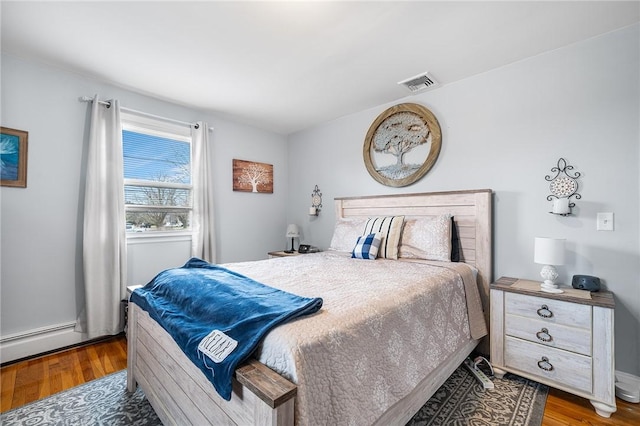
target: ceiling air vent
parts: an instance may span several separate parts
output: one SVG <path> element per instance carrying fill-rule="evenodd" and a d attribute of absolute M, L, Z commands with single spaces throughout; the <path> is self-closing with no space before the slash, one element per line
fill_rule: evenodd
<path fill-rule="evenodd" d="M 437 87 L 439 84 L 433 77 L 429 72 L 425 72 L 410 78 L 403 81 L 398 82 L 398 84 L 403 85 L 408 88 L 412 92 L 417 92 Z"/>

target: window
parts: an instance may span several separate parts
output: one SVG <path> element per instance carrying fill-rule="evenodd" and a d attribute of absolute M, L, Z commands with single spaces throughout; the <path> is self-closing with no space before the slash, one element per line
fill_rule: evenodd
<path fill-rule="evenodd" d="M 144 117 L 140 117 L 122 113 L 123 133 L 124 185 L 126 224 L 126 233 L 151 232 L 163 231 L 167 232 L 186 231 L 191 230 L 192 198 L 191 161 L 191 129 Z"/>

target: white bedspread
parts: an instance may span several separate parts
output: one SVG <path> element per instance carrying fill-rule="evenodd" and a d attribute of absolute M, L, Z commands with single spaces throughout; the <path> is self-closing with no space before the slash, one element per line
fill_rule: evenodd
<path fill-rule="evenodd" d="M 324 298 L 323 308 L 316 314 L 278 327 L 268 334 L 256 356 L 263 363 L 298 385 L 296 416 L 296 425 L 370 425 L 386 410 L 409 393 L 420 380 L 471 339 L 463 282 L 459 274 L 451 270 L 423 263 L 380 259 L 374 261 L 353 259 L 335 251 L 314 254 L 224 265 L 268 285 L 303 296 Z"/>

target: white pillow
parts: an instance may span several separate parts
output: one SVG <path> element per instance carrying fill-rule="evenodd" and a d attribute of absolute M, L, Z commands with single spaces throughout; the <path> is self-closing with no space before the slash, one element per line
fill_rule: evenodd
<path fill-rule="evenodd" d="M 368 219 L 365 228 L 363 235 L 366 235 L 378 232 L 382 234 L 382 241 L 378 253 L 378 257 L 390 259 L 398 259 L 398 246 L 404 221 L 404 216 L 387 216 L 385 217 L 373 217 Z"/>
<path fill-rule="evenodd" d="M 328 250 L 351 252 L 354 247 L 354 241 L 357 241 L 358 237 L 364 234 L 365 226 L 367 219 L 363 218 L 358 218 L 354 219 L 340 219 L 336 222 L 331 242 Z"/>
<path fill-rule="evenodd" d="M 399 249 L 399 257 L 406 258 L 413 258 L 440 261 L 451 261 L 451 215 L 446 215 L 436 216 L 425 218 L 407 219 L 405 223 Z"/>

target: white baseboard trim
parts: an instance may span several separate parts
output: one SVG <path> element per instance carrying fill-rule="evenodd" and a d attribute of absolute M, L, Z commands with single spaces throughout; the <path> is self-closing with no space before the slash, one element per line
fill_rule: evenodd
<path fill-rule="evenodd" d="M 81 343 L 87 340 L 86 334 L 74 332 L 75 322 L 72 322 L 50 326 L 4 336 L 0 337 L 0 363 L 4 363 L 35 355 L 46 352 Z"/>
<path fill-rule="evenodd" d="M 619 371 L 615 371 L 616 385 L 616 396 L 628 402 L 636 403 L 640 403 L 640 377 L 627 373 Z"/>

